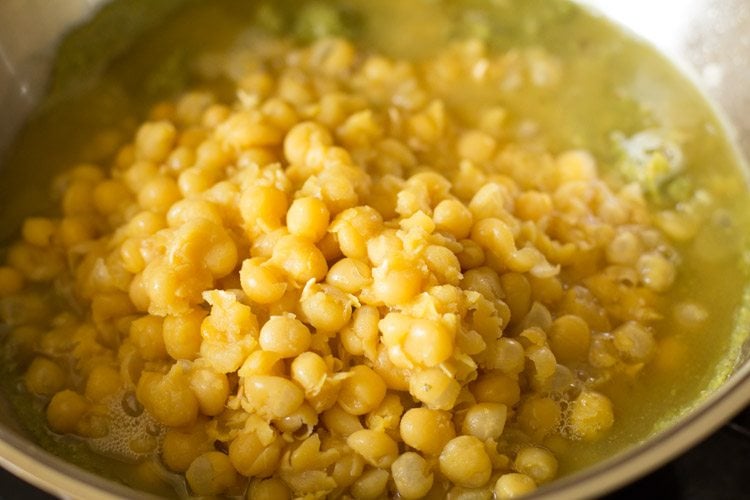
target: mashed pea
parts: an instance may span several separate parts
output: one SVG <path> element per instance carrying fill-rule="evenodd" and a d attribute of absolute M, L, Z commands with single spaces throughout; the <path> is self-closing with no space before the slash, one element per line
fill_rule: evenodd
<path fill-rule="evenodd" d="M 542 49 L 494 50 L 479 38 L 459 37 L 427 58 L 412 60 L 364 49 L 347 38 L 326 36 L 302 46 L 284 37 L 258 35 L 228 52 L 206 52 L 197 61 L 205 82 L 220 78 L 232 85 L 235 97 L 228 100 L 208 84 L 156 104 L 107 163 L 76 165 L 58 175 L 59 211 L 46 217 L 29 217 L 0 270 L 3 321 L 21 332 L 31 324 L 43 333 L 13 342 L 37 353 L 21 370 L 29 396 L 45 398 L 47 426 L 54 433 L 96 440 L 96 449 L 106 449 L 108 436 L 122 437 L 123 421 L 148 422 L 148 430 L 132 440 L 122 458 L 145 460 L 157 457 L 168 470 L 181 475 L 195 495 L 243 494 L 268 497 L 343 494 L 374 498 L 387 493 L 416 499 L 434 490 L 518 496 L 554 479 L 567 447 L 602 440 L 618 420 L 618 408 L 606 393 L 611 380 L 634 382 L 659 354 L 658 321 L 668 313 L 666 300 L 679 274 L 680 253 L 673 234 L 688 231 L 672 216 L 668 232 L 660 222 L 672 211 L 658 211 L 637 182 L 613 181 L 594 152 L 583 149 L 556 150 L 535 139 L 532 124 L 513 124 L 505 107 L 463 105 L 451 89 L 482 92 L 511 85 L 531 93 L 562 85 L 563 60 Z M 690 303 L 681 316 L 706 320 L 701 303 Z"/>

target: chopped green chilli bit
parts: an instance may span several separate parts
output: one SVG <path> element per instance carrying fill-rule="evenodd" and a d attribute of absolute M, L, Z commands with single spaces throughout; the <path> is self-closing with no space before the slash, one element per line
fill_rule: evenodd
<path fill-rule="evenodd" d="M 736 265 L 747 252 L 749 194 L 729 145 L 702 97 L 659 56 L 573 4 L 556 0 L 513 0 L 505 2 L 369 0 L 249 2 L 193 0 L 142 5 L 144 27 L 130 26 L 117 49 L 76 59 L 76 47 L 93 45 L 128 3 L 115 1 L 63 45 L 52 93 L 18 138 L 0 182 L 3 250 L 0 260 L 0 356 L 4 391 L 21 421 L 42 446 L 92 471 L 161 496 L 259 498 L 515 498 L 613 455 L 672 423 L 727 377 L 747 332 L 747 273 Z M 99 68 L 97 80 L 76 80 L 80 65 Z"/>

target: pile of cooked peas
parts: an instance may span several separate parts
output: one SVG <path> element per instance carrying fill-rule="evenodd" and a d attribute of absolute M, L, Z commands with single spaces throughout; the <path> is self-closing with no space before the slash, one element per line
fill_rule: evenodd
<path fill-rule="evenodd" d="M 652 325 L 660 316 L 660 299 L 675 279 L 677 256 L 636 184 L 604 182 L 594 157 L 585 151 L 549 152 L 499 104 L 464 102 L 459 96 L 495 86 L 546 87 L 558 84 L 561 63 L 539 49 L 497 55 L 476 41 L 459 42 L 418 63 L 361 51 L 347 40 L 326 38 L 303 48 L 283 39 L 263 39 L 227 54 L 206 54 L 195 67 L 206 80 L 230 80 L 237 89 L 234 102 L 223 102 L 210 90 L 196 90 L 157 104 L 106 165 L 75 164 L 52 183 L 60 213 L 27 218 L 0 271 L 0 316 L 9 329 L 2 346 L 16 360 L 26 391 L 44 402 L 47 426 L 53 434 L 78 436 L 99 451 L 132 460 L 158 459 L 166 474 L 183 475 L 192 495 L 240 495 L 260 499 L 349 495 L 356 498 L 447 496 L 454 498 L 509 498 L 523 495 L 556 478 L 559 457 L 572 440 L 596 441 L 612 427 L 617 411 L 600 387 L 614 377 L 635 377 L 657 351 Z"/>

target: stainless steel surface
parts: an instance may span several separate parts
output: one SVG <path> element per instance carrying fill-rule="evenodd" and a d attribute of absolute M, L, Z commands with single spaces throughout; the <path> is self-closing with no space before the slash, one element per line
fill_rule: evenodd
<path fill-rule="evenodd" d="M 681 66 L 717 105 L 745 158 L 750 158 L 750 71 L 746 65 L 750 57 L 750 3 L 746 0 L 578 0 L 615 20 L 638 35 L 653 43 Z M 0 3 L 0 146 L 0 153 L 43 90 L 55 43 L 68 28 L 84 19 L 107 0 L 5 0 Z M 619 455 L 604 463 L 558 482 L 539 493 L 552 498 L 595 496 L 632 480 L 671 458 L 710 433 L 746 405 L 750 399 L 750 349 L 745 349 L 745 358 L 733 375 L 712 397 L 685 420 L 640 447 Z M 80 470 L 45 452 L 24 437 L 0 400 L 0 464 L 21 477 L 49 491 L 63 496 L 79 498 L 103 498 L 133 495 L 133 491 Z"/>
<path fill-rule="evenodd" d="M 47 76 L 57 40 L 73 25 L 88 17 L 101 4 L 107 0 L 67 0 L 61 1 L 35 0 L 4 0 L 0 5 L 0 104 L 2 111 L 2 120 L 0 124 L 0 153 L 4 149 L 13 134 L 44 91 Z"/>
<path fill-rule="evenodd" d="M 747 64 L 750 59 L 750 3 L 746 0 L 630 0 L 626 2 L 618 0 L 577 0 L 613 20 L 649 42 L 665 54 L 696 82 L 701 89 L 717 104 L 717 108 L 725 115 L 730 131 L 746 158 L 750 158 L 750 90 L 748 86 L 750 71 Z"/>

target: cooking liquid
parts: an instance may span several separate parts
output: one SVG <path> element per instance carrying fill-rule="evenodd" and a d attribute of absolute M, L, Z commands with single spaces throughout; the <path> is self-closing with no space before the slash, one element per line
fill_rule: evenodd
<path fill-rule="evenodd" d="M 139 35 L 126 50 L 92 49 L 108 20 L 138 3 L 117 1 L 65 43 L 58 60 L 49 98 L 26 126 L 4 164 L 0 196 L 0 239 L 9 241 L 23 217 L 50 209 L 49 182 L 54 174 L 82 159 L 107 165 L 108 143 L 126 139 L 152 103 L 187 86 L 209 85 L 230 97 L 223 82 L 198 82 L 189 64 L 200 51 L 228 49 L 246 29 L 280 30 L 305 38 L 333 29 L 341 30 L 366 49 L 399 57 L 420 58 L 438 51 L 450 40 L 471 37 L 485 38 L 497 50 L 540 47 L 562 61 L 561 83 L 553 88 L 524 88 L 508 91 L 481 85 L 469 92 L 459 88 L 446 99 L 449 107 L 469 109 L 499 104 L 508 110 L 512 128 L 535 131 L 535 139 L 553 152 L 576 148 L 588 149 L 596 156 L 605 175 L 620 183 L 621 154 L 615 136 L 628 138 L 644 130 L 665 130 L 676 139 L 685 161 L 680 181 L 706 189 L 715 201 L 712 213 L 692 243 L 677 246 L 681 255 L 677 281 L 665 299 L 664 318 L 655 325 L 663 355 L 647 366 L 634 381 L 614 380 L 599 389 L 614 402 L 616 423 L 607 436 L 593 443 L 570 441 L 563 452 L 556 451 L 562 475 L 572 473 L 650 437 L 694 406 L 730 374 L 747 334 L 744 257 L 750 207 L 746 181 L 721 126 L 707 103 L 688 80 L 649 47 L 569 2 L 544 0 L 506 1 L 348 0 L 300 5 L 292 1 L 268 2 L 171 0 L 158 15 L 177 9 L 167 20 L 149 19 L 147 2 L 142 18 L 128 22 L 157 25 L 141 33 L 131 27 L 127 33 Z M 184 485 L 154 460 L 134 464 L 100 458 L 84 443 L 72 438 L 59 439 L 45 429 L 42 403 L 19 391 L 20 383 L 3 377 L 9 398 L 27 428 L 42 446 L 98 473 L 159 494 L 185 493 Z M 709 315 L 697 328 L 686 328 L 674 312 L 677 304 L 698 303 Z M 90 66 L 112 59 L 100 75 L 81 70 L 80 47 L 89 47 Z M 315 20 L 322 6 L 343 9 L 338 26 L 327 26 L 325 17 Z"/>

